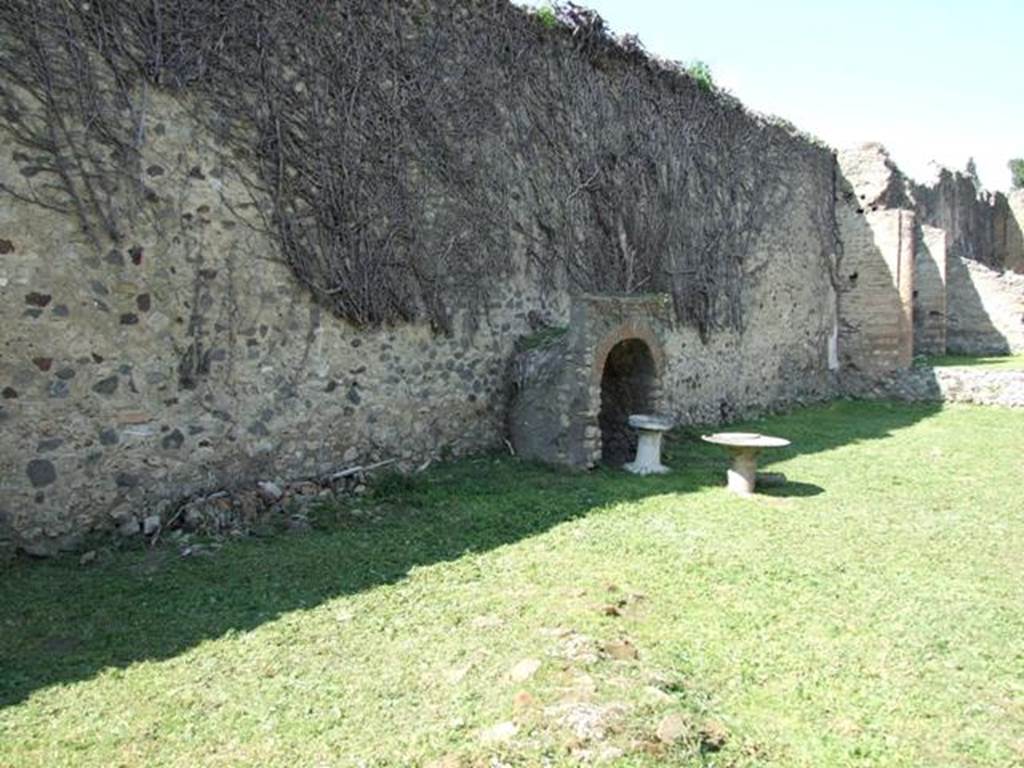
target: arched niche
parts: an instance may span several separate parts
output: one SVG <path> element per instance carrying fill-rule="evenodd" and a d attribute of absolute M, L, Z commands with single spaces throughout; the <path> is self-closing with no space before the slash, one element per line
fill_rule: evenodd
<path fill-rule="evenodd" d="M 601 438 L 601 462 L 611 466 L 620 466 L 634 458 L 637 438 L 635 431 L 628 426 L 628 419 L 631 414 L 647 414 L 656 412 L 659 387 L 659 372 L 654 353 L 648 343 L 642 338 L 625 338 L 611 346 L 604 358 L 600 381 L 600 404 L 598 412 L 598 422 Z"/>

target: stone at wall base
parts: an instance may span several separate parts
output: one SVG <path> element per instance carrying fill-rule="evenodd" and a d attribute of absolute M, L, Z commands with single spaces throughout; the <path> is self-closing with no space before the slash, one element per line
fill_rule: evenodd
<path fill-rule="evenodd" d="M 138 520 L 133 517 L 119 525 L 116 532 L 123 537 L 134 537 L 140 533 L 140 528 Z"/>
<path fill-rule="evenodd" d="M 82 545 L 82 535 L 73 533 L 60 536 L 42 536 L 28 540 L 19 541 L 16 548 L 33 558 L 48 558 L 53 557 L 62 552 L 73 552 Z"/>
<path fill-rule="evenodd" d="M 152 536 L 160 530 L 161 526 L 161 519 L 159 515 L 152 515 L 146 517 L 143 522 L 143 534 L 146 536 Z"/>
<path fill-rule="evenodd" d="M 989 370 L 967 367 L 954 367 L 932 368 L 924 366 L 916 366 L 907 369 L 874 374 L 856 373 L 847 374 L 840 382 L 841 390 L 848 396 L 872 399 L 892 399 L 913 402 L 946 402 L 1009 407 L 1024 407 L 1024 371 Z"/>

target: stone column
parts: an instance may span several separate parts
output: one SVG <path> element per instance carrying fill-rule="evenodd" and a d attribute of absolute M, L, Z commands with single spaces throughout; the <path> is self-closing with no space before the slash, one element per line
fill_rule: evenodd
<path fill-rule="evenodd" d="M 729 490 L 740 495 L 752 494 L 755 488 L 757 475 L 757 460 L 759 452 L 757 449 L 741 448 L 734 448 L 730 449 L 732 459 L 731 467 L 727 470 L 727 485 Z"/>

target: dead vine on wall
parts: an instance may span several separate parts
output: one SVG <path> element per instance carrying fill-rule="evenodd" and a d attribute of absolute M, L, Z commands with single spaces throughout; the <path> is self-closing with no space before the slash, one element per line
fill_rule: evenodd
<path fill-rule="evenodd" d="M 425 318 L 446 331 L 456 311 L 484 312 L 495 283 L 530 266 L 554 285 L 599 292 L 671 292 L 679 319 L 701 330 L 742 327 L 743 262 L 767 223 L 793 196 L 786 180 L 796 141 L 746 115 L 734 100 L 708 93 L 691 79 L 649 59 L 633 40 L 615 42 L 597 15 L 572 4 L 562 5 L 553 30 L 503 0 L 308 0 L 10 0 L 0 8 L 2 126 L 21 148 L 27 186 L 4 185 L 5 191 L 77 216 L 96 242 L 118 239 L 146 192 L 140 158 L 146 139 L 146 114 L 152 89 L 196 93 L 200 119 L 246 169 L 255 193 L 268 202 L 270 228 L 287 263 L 323 304 L 360 326 Z"/>

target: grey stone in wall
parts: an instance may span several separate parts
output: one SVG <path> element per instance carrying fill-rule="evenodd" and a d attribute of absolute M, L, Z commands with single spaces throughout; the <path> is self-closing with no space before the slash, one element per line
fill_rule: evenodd
<path fill-rule="evenodd" d="M 566 328 L 560 336 L 542 341 L 532 348 L 519 352 L 513 364 L 512 383 L 512 403 L 509 416 L 509 432 L 512 445 L 518 456 L 554 464 L 569 464 L 569 412 L 572 386 L 571 369 L 573 362 Z"/>

